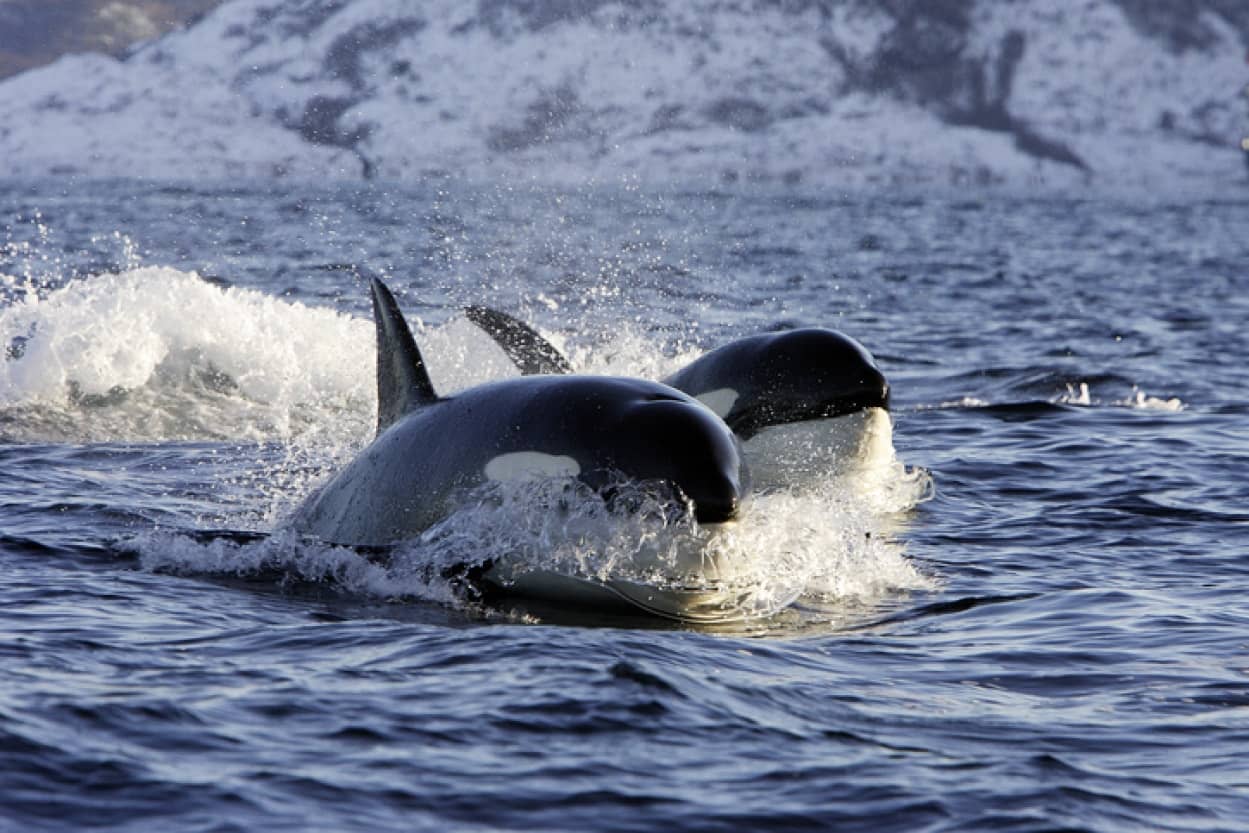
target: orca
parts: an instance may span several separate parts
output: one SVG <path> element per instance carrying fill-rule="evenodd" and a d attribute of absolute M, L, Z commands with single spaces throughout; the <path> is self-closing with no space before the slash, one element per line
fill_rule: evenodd
<path fill-rule="evenodd" d="M 811 327 L 745 337 L 712 350 L 661 381 L 701 401 L 722 418 L 741 440 L 757 487 L 788 486 L 791 482 L 844 471 L 848 464 L 892 456 L 889 384 L 869 351 L 856 340 L 834 329 Z M 523 374 L 572 373 L 571 364 L 532 327 L 504 313 L 483 306 L 466 307 L 465 315 L 498 343 Z"/>
<path fill-rule="evenodd" d="M 557 375 L 532 375 L 484 384 L 447 397 L 438 397 L 415 341 L 392 293 L 375 277 L 370 283 L 377 338 L 378 433 L 372 443 L 302 504 L 291 517 L 294 530 L 328 543 L 365 547 L 390 545 L 413 539 L 458 508 L 466 493 L 489 482 L 542 477 L 568 477 L 608 494 L 623 479 L 670 488 L 688 503 L 700 525 L 734 521 L 749 490 L 749 475 L 741 460 L 739 440 L 718 416 L 693 398 L 663 383 L 622 377 Z M 698 610 L 720 602 L 703 594 L 655 593 L 627 582 L 607 582 L 509 569 L 508 589 L 557 601 L 568 598 L 595 603 L 611 597 L 663 615 L 697 618 Z"/>

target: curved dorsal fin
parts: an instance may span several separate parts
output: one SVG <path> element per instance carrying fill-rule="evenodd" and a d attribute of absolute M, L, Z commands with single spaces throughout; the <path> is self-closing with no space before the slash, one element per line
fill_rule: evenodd
<path fill-rule="evenodd" d="M 533 328 L 513 317 L 493 309 L 479 306 L 468 306 L 464 311 L 469 320 L 492 337 L 524 375 L 553 374 L 567 374 L 572 372 L 572 367 L 565 357 Z"/>
<path fill-rule="evenodd" d="M 378 434 L 415 408 L 437 401 L 437 397 L 412 334 L 391 292 L 380 280 L 372 277 L 370 282 L 377 338 Z"/>

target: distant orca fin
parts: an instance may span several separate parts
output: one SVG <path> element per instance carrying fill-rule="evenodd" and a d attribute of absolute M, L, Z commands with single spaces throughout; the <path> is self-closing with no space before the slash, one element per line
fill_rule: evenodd
<path fill-rule="evenodd" d="M 376 328 L 377 342 L 378 434 L 383 431 L 407 413 L 421 406 L 436 401 L 437 397 L 417 345 L 392 293 L 380 280 L 371 277 L 370 282 Z"/>
<path fill-rule="evenodd" d="M 469 320 L 493 338 L 524 375 L 555 374 L 568 374 L 572 372 L 572 366 L 564 356 L 532 327 L 507 314 L 486 307 L 468 306 L 464 311 Z"/>

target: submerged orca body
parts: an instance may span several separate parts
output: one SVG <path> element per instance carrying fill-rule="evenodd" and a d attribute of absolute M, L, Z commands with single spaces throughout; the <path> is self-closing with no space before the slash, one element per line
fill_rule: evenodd
<path fill-rule="evenodd" d="M 528 376 L 479 386 L 445 398 L 437 397 L 415 342 L 390 291 L 375 278 L 371 285 L 378 344 L 378 435 L 374 441 L 298 509 L 292 521 L 295 529 L 330 543 L 360 546 L 388 545 L 411 539 L 455 510 L 466 492 L 485 483 L 544 476 L 575 477 L 594 489 L 609 490 L 621 477 L 640 482 L 662 482 L 686 498 L 699 522 L 714 523 L 734 519 L 748 486 L 735 436 L 715 414 L 689 396 L 657 382 L 613 377 L 577 376 Z M 508 583 L 555 601 L 571 590 L 591 601 L 602 595 L 634 602 L 632 588 L 557 576 L 531 576 L 525 581 Z M 686 600 L 667 598 L 653 611 L 680 617 Z"/>
<path fill-rule="evenodd" d="M 768 483 L 778 455 L 793 458 L 794 439 L 800 440 L 802 454 L 824 458 L 824 463 L 860 455 L 888 440 L 892 430 L 888 415 L 890 387 L 871 354 L 854 338 L 827 328 L 804 328 L 737 339 L 704 355 L 661 381 L 699 400 L 720 416 L 742 441 L 753 471 L 759 483 Z M 534 329 L 507 314 L 477 306 L 465 309 L 468 318 L 492 337 L 524 374 L 572 372 L 570 363 Z M 833 439 L 822 448 L 813 448 L 812 428 L 817 426 Z M 787 470 L 828 470 L 826 465 L 813 465 L 796 458 Z"/>

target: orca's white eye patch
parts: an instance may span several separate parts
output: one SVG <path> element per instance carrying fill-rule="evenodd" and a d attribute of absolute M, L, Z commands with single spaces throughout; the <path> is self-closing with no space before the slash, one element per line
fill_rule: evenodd
<path fill-rule="evenodd" d="M 484 473 L 487 479 L 498 482 L 526 480 L 548 477 L 570 477 L 580 474 L 581 468 L 577 461 L 570 456 L 545 454 L 540 452 L 523 451 L 503 454 L 492 458 L 485 466 Z"/>
<path fill-rule="evenodd" d="M 739 397 L 739 392 L 730 388 L 721 388 L 698 395 L 696 399 L 722 418 L 728 414 Z"/>

